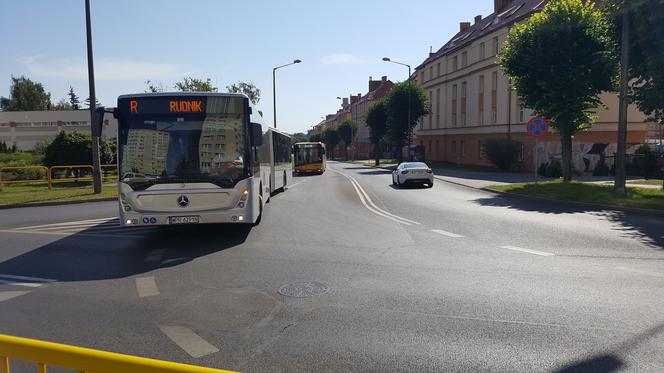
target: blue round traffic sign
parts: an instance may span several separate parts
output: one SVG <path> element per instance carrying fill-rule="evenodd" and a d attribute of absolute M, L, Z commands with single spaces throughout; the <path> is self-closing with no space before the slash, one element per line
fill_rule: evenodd
<path fill-rule="evenodd" d="M 534 137 L 539 137 L 544 135 L 548 130 L 548 123 L 546 119 L 542 117 L 533 117 L 527 124 L 527 130 L 530 135 Z"/>

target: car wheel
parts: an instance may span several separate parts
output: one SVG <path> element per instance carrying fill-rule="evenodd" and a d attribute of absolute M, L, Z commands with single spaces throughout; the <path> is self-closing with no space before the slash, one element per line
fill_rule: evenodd
<path fill-rule="evenodd" d="M 401 181 L 400 183 L 400 179 L 397 175 L 397 187 L 401 188 L 402 186 Z"/>
<path fill-rule="evenodd" d="M 396 186 L 397 184 L 395 180 L 395 178 L 393 174 L 392 177 L 392 185 Z"/>

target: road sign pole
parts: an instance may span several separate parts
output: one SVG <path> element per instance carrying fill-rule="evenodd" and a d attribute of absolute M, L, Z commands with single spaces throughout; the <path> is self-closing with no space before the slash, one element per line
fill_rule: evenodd
<path fill-rule="evenodd" d="M 534 166 L 535 172 L 535 181 L 537 184 L 538 178 L 538 151 L 537 147 L 538 143 L 538 139 L 539 138 L 535 137 L 535 146 L 534 150 L 535 154 L 534 153 L 535 162 Z"/>

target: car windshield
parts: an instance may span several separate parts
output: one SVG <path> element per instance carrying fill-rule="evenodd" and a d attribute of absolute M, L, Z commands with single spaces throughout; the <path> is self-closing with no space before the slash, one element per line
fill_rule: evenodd
<path fill-rule="evenodd" d="M 428 168 L 428 167 L 425 163 L 419 162 L 414 162 L 412 163 L 405 163 L 402 168 L 406 169 L 421 168 Z"/>

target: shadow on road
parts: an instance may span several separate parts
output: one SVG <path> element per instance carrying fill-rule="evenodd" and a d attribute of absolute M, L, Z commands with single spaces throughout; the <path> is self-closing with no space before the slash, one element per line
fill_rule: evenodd
<path fill-rule="evenodd" d="M 371 171 L 359 172 L 359 174 L 364 175 L 379 175 L 392 174 L 392 171 L 386 170 L 375 170 Z"/>
<path fill-rule="evenodd" d="M 637 348 L 648 340 L 656 337 L 664 331 L 664 323 L 661 323 L 653 327 L 640 334 L 621 343 L 607 353 L 600 354 L 581 360 L 572 362 L 556 371 L 559 373 L 571 373 L 594 372 L 615 372 L 625 368 L 625 364 L 619 356 L 627 354 Z"/>
<path fill-rule="evenodd" d="M 430 189 L 429 187 L 424 185 L 425 184 L 417 183 L 406 183 L 408 184 L 403 184 L 400 186 L 389 184 L 389 187 L 396 190 L 413 189 Z"/>
<path fill-rule="evenodd" d="M 62 239 L 50 243 L 0 263 L 0 274 L 54 279 L 60 282 L 73 281 L 87 281 L 122 278 L 151 271 L 160 268 L 180 265 L 193 260 L 240 245 L 247 239 L 251 228 L 229 224 L 222 225 L 181 226 L 158 228 L 143 236 L 129 237 L 118 236 L 117 238 L 92 236 L 86 236 L 86 232 L 94 232 L 95 226 Z M 147 259 L 154 250 L 163 250 L 164 256 L 157 258 L 152 261 Z"/>
<path fill-rule="evenodd" d="M 664 220 L 659 216 L 612 210 L 590 206 L 579 205 L 560 201 L 549 201 L 524 197 L 499 195 L 490 197 L 477 199 L 472 202 L 484 206 L 505 207 L 516 210 L 549 214 L 561 214 L 592 213 L 596 215 L 603 216 L 614 224 L 614 229 L 622 232 L 625 237 L 636 239 L 645 244 L 660 249 L 664 249 Z"/>

